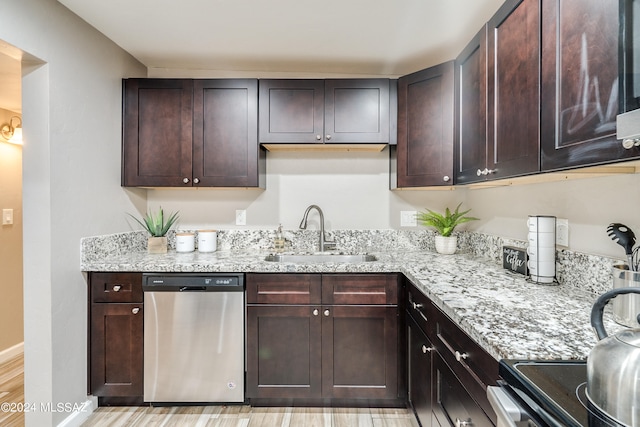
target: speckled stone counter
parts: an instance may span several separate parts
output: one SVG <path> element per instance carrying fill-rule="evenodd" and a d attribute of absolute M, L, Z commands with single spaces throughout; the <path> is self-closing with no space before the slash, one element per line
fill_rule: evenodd
<path fill-rule="evenodd" d="M 221 250 L 211 253 L 177 253 L 171 249 L 166 255 L 148 254 L 129 239 L 126 244 L 117 244 L 108 251 L 109 255 L 92 253 L 89 246 L 96 242 L 83 242 L 83 251 L 87 252 L 81 263 L 82 271 L 198 272 L 312 272 L 316 273 L 371 272 L 396 272 L 403 273 L 466 332 L 496 358 L 555 359 L 584 359 L 596 342 L 589 320 L 590 310 L 596 296 L 591 288 L 584 289 L 564 284 L 552 286 L 539 285 L 528 281 L 524 276 L 508 272 L 489 257 L 479 257 L 470 251 L 453 255 L 440 255 L 415 245 L 395 245 L 396 249 L 386 247 L 378 251 L 367 251 L 378 256 L 378 261 L 348 264 L 338 263 L 280 263 L 263 261 L 269 250 L 257 247 L 242 247 L 238 250 Z M 607 319 L 607 330 L 619 329 L 615 323 Z M 607 282 L 595 286 L 606 290 Z"/>

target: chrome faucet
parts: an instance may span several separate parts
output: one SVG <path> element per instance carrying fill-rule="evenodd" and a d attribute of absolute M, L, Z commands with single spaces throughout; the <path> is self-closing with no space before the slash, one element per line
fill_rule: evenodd
<path fill-rule="evenodd" d="M 328 241 L 326 238 L 325 231 L 324 216 L 322 211 L 320 207 L 316 205 L 310 205 L 305 211 L 301 222 L 299 226 L 300 229 L 307 229 L 307 223 L 308 215 L 312 208 L 318 211 L 320 218 L 320 226 L 319 247 L 319 251 L 323 252 L 327 249 L 335 249 L 336 245 L 335 241 Z"/>

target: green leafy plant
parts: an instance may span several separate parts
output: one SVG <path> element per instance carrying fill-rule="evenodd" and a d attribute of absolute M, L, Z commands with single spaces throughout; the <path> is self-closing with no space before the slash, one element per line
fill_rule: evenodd
<path fill-rule="evenodd" d="M 462 203 L 460 203 L 453 212 L 447 207 L 444 214 L 441 214 L 428 209 L 427 212 L 419 212 L 416 216 L 416 218 L 422 225 L 432 227 L 436 230 L 437 233 L 445 237 L 449 237 L 457 226 L 463 223 L 475 220 L 479 220 L 479 218 L 465 216 L 471 209 L 459 213 L 459 209 Z"/>
<path fill-rule="evenodd" d="M 129 215 L 154 237 L 163 237 L 165 235 L 178 219 L 178 212 L 173 213 L 165 220 L 165 216 L 162 208 L 160 207 L 158 211 L 155 215 L 150 211 L 144 216 L 142 221 L 130 214 Z"/>

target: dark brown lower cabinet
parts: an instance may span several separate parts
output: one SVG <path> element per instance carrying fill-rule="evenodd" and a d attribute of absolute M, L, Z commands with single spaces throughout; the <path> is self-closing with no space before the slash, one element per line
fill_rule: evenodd
<path fill-rule="evenodd" d="M 319 314 L 319 307 L 315 308 L 308 306 L 265 306 L 247 306 L 247 396 L 254 398 L 270 398 L 283 399 L 295 397 L 308 399 L 321 397 L 321 374 L 320 370 L 321 344 L 319 339 L 321 332 L 321 318 Z"/>
<path fill-rule="evenodd" d="M 327 306 L 323 308 L 322 329 L 322 360 L 323 394 L 327 397 L 345 399 L 392 399 L 397 397 L 397 348 L 398 332 L 397 307 L 355 306 Z"/>
<path fill-rule="evenodd" d="M 126 303 L 128 304 L 96 304 L 92 305 L 91 322 L 91 391 L 94 396 L 143 396 L 143 307 L 139 304 Z"/>
<path fill-rule="evenodd" d="M 406 315 L 408 382 L 408 400 L 422 427 L 455 427 L 460 426 L 491 427 L 495 425 L 496 417 L 486 397 L 486 385 L 493 385 L 498 378 L 498 362 L 488 354 L 412 284 L 408 282 L 406 293 Z"/>
<path fill-rule="evenodd" d="M 416 416 L 423 426 L 429 425 L 432 415 L 432 354 L 434 350 L 433 345 L 425 334 L 411 317 L 407 315 L 408 375 L 408 396 L 410 404 L 413 409 Z"/>
<path fill-rule="evenodd" d="M 247 274 L 247 397 L 253 405 L 290 404 L 298 403 L 319 404 L 376 404 L 386 406 L 403 406 L 404 399 L 399 390 L 399 333 L 397 295 L 397 275 L 375 274 L 315 275 L 293 274 Z M 308 303 L 292 304 L 297 280 L 300 293 Z M 334 301 L 346 298 L 349 304 L 327 304 L 322 301 Z M 313 291 L 321 277 L 323 294 Z M 372 294 L 384 303 L 371 303 Z M 366 303 L 358 304 L 360 294 Z M 254 302 L 268 299 L 268 304 Z"/>
<path fill-rule="evenodd" d="M 89 317 L 88 392 L 99 398 L 99 404 L 141 404 L 143 400 L 143 318 L 142 277 L 141 273 L 89 273 Z"/>
<path fill-rule="evenodd" d="M 464 383 L 458 378 L 442 358 L 438 352 L 434 352 L 432 360 L 433 366 L 433 417 L 435 425 L 448 426 L 463 426 L 486 427 L 494 427 L 493 423 L 469 393 L 466 388 Z"/>

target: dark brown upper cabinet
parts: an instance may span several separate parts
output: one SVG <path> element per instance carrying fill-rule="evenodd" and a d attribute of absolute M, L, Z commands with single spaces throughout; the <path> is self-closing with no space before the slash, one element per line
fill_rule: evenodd
<path fill-rule="evenodd" d="M 302 80 L 268 80 L 260 80 L 259 99 L 259 143 L 390 143 L 390 86 L 392 82 L 388 79 Z"/>
<path fill-rule="evenodd" d="M 487 88 L 486 84 L 487 76 L 487 27 L 483 26 L 458 56 L 455 61 L 456 84 L 455 89 L 456 103 L 455 128 L 455 147 L 454 151 L 455 161 L 454 169 L 455 177 L 455 183 L 464 184 L 484 180 L 486 176 L 481 174 L 487 167 Z"/>
<path fill-rule="evenodd" d="M 540 34 L 540 0 L 507 0 L 487 24 L 488 32 L 487 123 L 487 176 L 496 179 L 534 173 L 540 171 L 540 120 L 539 116 Z M 484 177 L 484 169 L 480 173 Z"/>
<path fill-rule="evenodd" d="M 639 156 L 637 149 L 625 150 L 616 138 L 616 117 L 619 105 L 618 68 L 619 7 L 617 1 L 587 0 L 558 0 L 542 2 L 541 133 L 542 141 L 541 169 L 546 171 L 618 161 Z"/>
<path fill-rule="evenodd" d="M 534 173 L 540 171 L 539 150 L 540 142 L 539 97 L 540 19 L 539 0 L 507 0 L 459 56 L 456 62 L 458 100 L 459 100 L 456 130 L 456 183 L 469 183 L 492 179 L 498 179 Z"/>
<path fill-rule="evenodd" d="M 177 187 L 206 186 L 211 187 L 264 187 L 265 155 L 257 141 L 257 79 L 223 79 L 203 80 L 181 79 L 124 79 L 123 84 L 123 149 L 122 186 Z"/>
<path fill-rule="evenodd" d="M 397 188 L 453 185 L 454 107 L 454 62 L 450 61 L 400 78 L 398 82 L 398 136 L 396 152 Z"/>

